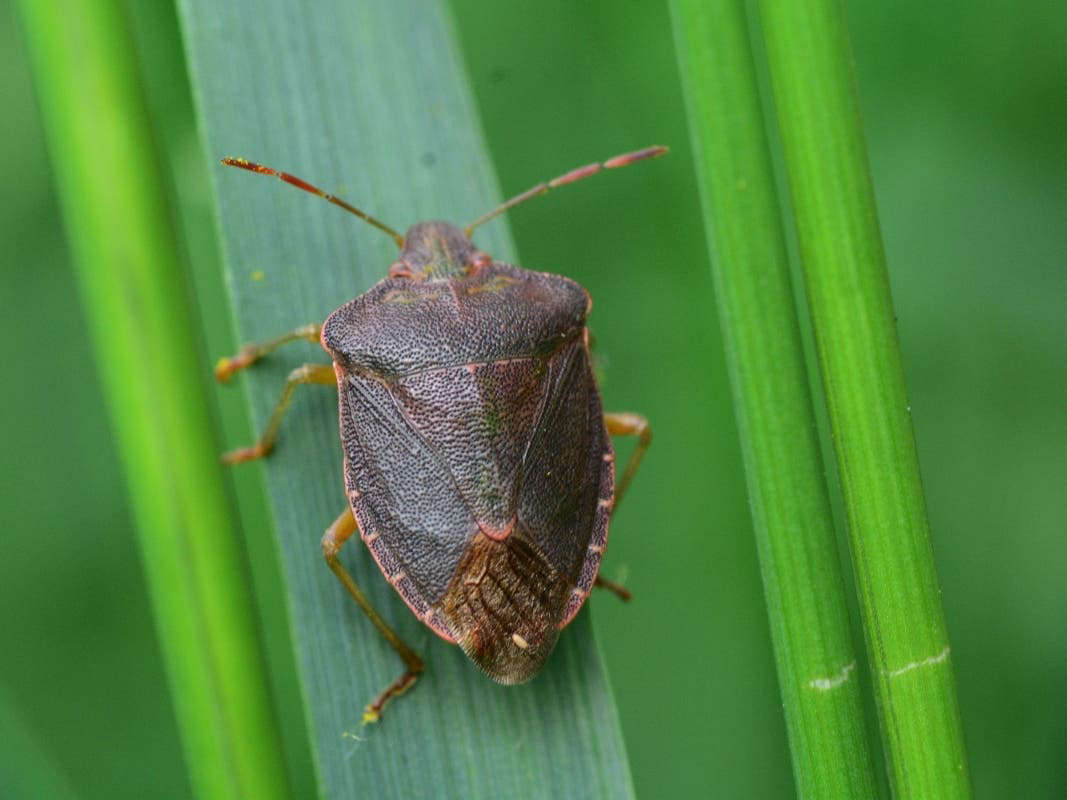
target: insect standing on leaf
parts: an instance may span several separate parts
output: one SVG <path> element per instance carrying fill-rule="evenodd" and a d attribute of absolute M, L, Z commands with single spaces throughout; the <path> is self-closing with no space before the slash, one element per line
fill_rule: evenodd
<path fill-rule="evenodd" d="M 331 314 L 324 323 L 303 326 L 270 341 L 245 345 L 235 357 L 221 359 L 214 373 L 223 382 L 288 341 L 320 342 L 334 363 L 302 365 L 290 374 L 264 433 L 253 446 L 226 454 L 223 461 L 233 463 L 264 457 L 272 450 L 294 388 L 307 383 L 337 385 L 347 507 L 326 531 L 321 544 L 328 566 L 406 664 L 405 672 L 366 707 L 364 721 L 377 720 L 386 702 L 410 688 L 424 668 L 423 662 L 374 609 L 337 556 L 343 544 L 357 529 L 381 570 L 415 615 L 446 641 L 457 644 L 492 679 L 507 684 L 526 682 L 542 668 L 563 628 L 573 619 L 594 586 L 605 586 L 628 600 L 627 590 L 598 577 L 612 513 L 627 490 L 651 438 L 646 419 L 633 413 L 604 413 L 591 365 L 586 318 L 592 304 L 588 292 L 572 279 L 497 262 L 471 242 L 473 229 L 532 197 L 599 172 L 665 154 L 667 147 L 651 147 L 576 169 L 521 193 L 463 228 L 439 220 L 414 224 L 403 236 L 366 213 L 292 175 L 241 159 L 225 158 L 224 164 L 276 177 L 336 204 L 391 236 L 401 250 L 387 277 Z M 639 440 L 617 483 L 611 435 L 635 435 Z"/>

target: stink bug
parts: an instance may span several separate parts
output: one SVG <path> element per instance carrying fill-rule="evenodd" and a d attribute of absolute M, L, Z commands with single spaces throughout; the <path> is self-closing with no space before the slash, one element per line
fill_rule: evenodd
<path fill-rule="evenodd" d="M 471 233 L 478 226 L 526 200 L 600 171 L 663 155 L 667 148 L 651 147 L 573 170 L 511 199 L 463 228 L 441 221 L 416 223 L 403 236 L 364 212 L 294 176 L 241 159 L 227 158 L 222 163 L 278 178 L 336 204 L 391 236 L 401 250 L 387 277 L 331 314 L 323 324 L 309 324 L 267 342 L 245 345 L 235 357 L 221 359 L 214 372 L 221 382 L 291 340 L 319 341 L 334 363 L 303 365 L 290 374 L 263 436 L 253 446 L 228 453 L 222 459 L 230 464 L 266 456 L 271 451 L 294 388 L 305 383 L 337 385 L 347 507 L 326 531 L 321 544 L 328 566 L 406 664 L 406 671 L 366 707 L 364 721 L 377 720 L 386 701 L 410 688 L 424 668 L 422 660 L 377 613 L 337 557 L 341 546 L 357 529 L 383 573 L 415 615 L 446 641 L 457 644 L 492 679 L 505 684 L 526 682 L 542 668 L 562 630 L 578 612 L 594 585 L 606 586 L 628 599 L 627 591 L 597 577 L 612 513 L 627 489 L 651 439 L 646 419 L 634 414 L 604 414 L 591 366 L 586 319 L 592 303 L 587 291 L 571 279 L 498 262 L 472 244 Z M 611 435 L 635 435 L 639 440 L 617 485 Z"/>

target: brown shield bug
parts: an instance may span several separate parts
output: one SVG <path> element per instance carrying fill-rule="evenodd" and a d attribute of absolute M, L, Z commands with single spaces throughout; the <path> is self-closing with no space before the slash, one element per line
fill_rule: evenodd
<path fill-rule="evenodd" d="M 667 147 L 651 147 L 578 168 L 518 195 L 463 228 L 442 221 L 415 223 L 403 236 L 362 211 L 292 175 L 241 159 L 225 158 L 224 164 L 276 177 L 339 206 L 390 235 L 401 250 L 387 277 L 331 314 L 323 324 L 309 324 L 269 341 L 245 345 L 235 357 L 221 359 L 214 372 L 221 382 L 289 341 L 320 342 L 334 363 L 302 365 L 290 374 L 266 429 L 255 445 L 228 453 L 223 460 L 232 464 L 268 455 L 295 387 L 306 382 L 337 386 L 347 507 L 325 532 L 321 548 L 332 571 L 406 664 L 406 671 L 365 708 L 364 721 L 377 720 L 386 701 L 411 687 L 425 666 L 374 609 L 336 556 L 344 543 L 357 529 L 381 570 L 415 615 L 446 641 L 457 644 L 492 679 L 507 684 L 524 682 L 540 671 L 562 630 L 578 612 L 594 585 L 606 586 L 628 599 L 625 589 L 597 577 L 612 513 L 626 491 L 651 439 L 646 419 L 636 414 L 604 414 L 591 365 L 586 320 L 592 302 L 586 290 L 570 279 L 495 261 L 470 241 L 474 228 L 532 197 L 599 172 L 665 154 Z M 617 485 L 611 435 L 634 435 L 639 440 Z"/>

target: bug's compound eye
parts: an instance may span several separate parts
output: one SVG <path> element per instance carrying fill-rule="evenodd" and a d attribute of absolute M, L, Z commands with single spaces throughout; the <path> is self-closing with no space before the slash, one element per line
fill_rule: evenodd
<path fill-rule="evenodd" d="M 409 266 L 404 261 L 395 261 L 390 267 L 388 271 L 388 277 L 392 278 L 403 277 L 412 278 L 414 275 Z"/>
<path fill-rule="evenodd" d="M 471 266 L 475 269 L 483 269 L 491 263 L 491 257 L 486 253 L 482 251 L 475 251 L 471 257 L 470 262 Z"/>

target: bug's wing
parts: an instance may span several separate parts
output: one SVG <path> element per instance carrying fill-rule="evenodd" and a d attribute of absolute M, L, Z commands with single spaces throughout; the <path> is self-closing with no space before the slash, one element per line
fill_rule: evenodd
<path fill-rule="evenodd" d="M 591 366 L 588 350 L 583 342 L 576 342 L 554 360 L 553 391 L 529 446 L 524 466 L 521 487 L 519 518 L 537 546 L 557 571 L 567 579 L 570 591 L 562 611 L 554 618 L 561 629 L 574 617 L 592 588 L 606 544 L 614 487 L 614 452 L 604 424 L 602 407 Z"/>
<path fill-rule="evenodd" d="M 339 404 L 346 488 L 363 538 L 384 573 L 418 617 L 447 639 L 452 639 L 451 630 L 432 610 L 445 592 L 477 526 L 444 460 L 412 427 L 400 409 L 390 387 L 381 381 L 355 374 L 346 374 L 340 383 Z"/>

